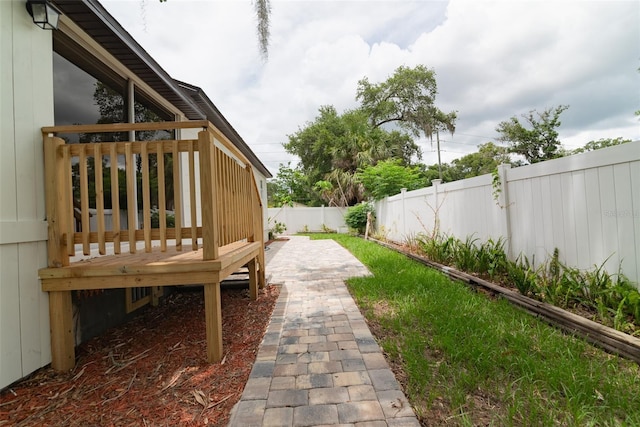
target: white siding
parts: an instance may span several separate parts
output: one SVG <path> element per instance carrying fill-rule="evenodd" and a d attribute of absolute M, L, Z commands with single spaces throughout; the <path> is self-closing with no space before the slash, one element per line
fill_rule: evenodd
<path fill-rule="evenodd" d="M 50 362 L 48 295 L 41 291 L 37 275 L 37 269 L 46 265 L 46 230 L 44 200 L 44 190 L 41 127 L 53 124 L 52 41 L 52 32 L 39 29 L 33 24 L 22 0 L 0 1 L 0 153 L 0 266 L 0 389 Z"/>

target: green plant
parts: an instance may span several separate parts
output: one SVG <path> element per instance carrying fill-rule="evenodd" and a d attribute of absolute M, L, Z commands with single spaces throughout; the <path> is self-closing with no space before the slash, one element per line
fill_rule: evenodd
<path fill-rule="evenodd" d="M 521 294 L 526 296 L 536 291 L 536 280 L 538 275 L 536 270 L 529 260 L 526 256 L 520 255 L 516 261 L 507 263 L 507 270 L 508 276 L 514 285 L 518 289 Z"/>
<path fill-rule="evenodd" d="M 283 232 L 287 230 L 286 224 L 285 224 L 281 222 L 275 221 L 273 225 L 270 228 L 268 232 L 268 236 L 270 240 L 277 238 L 280 234 L 285 233 Z"/>
<path fill-rule="evenodd" d="M 333 229 L 332 229 L 323 223 L 321 226 L 322 232 L 327 233 L 334 233 L 337 231 Z"/>
<path fill-rule="evenodd" d="M 158 208 L 151 209 L 151 228 L 160 228 L 160 214 Z M 165 226 L 168 228 L 175 228 L 175 215 L 166 212 L 165 217 Z"/>
<path fill-rule="evenodd" d="M 477 255 L 477 250 L 476 243 L 478 239 L 471 235 L 466 238 L 464 242 L 456 239 L 456 242 L 453 262 L 456 267 L 463 271 L 468 271 L 472 272 L 475 271 Z"/>
<path fill-rule="evenodd" d="M 476 272 L 480 274 L 485 274 L 492 278 L 496 278 L 507 274 L 508 260 L 504 250 L 505 240 L 501 237 L 496 241 L 489 239 L 479 247 L 476 253 Z"/>
<path fill-rule="evenodd" d="M 299 231 L 302 233 L 309 233 L 310 231 L 308 225 L 305 224 L 302 229 L 302 230 Z"/>
<path fill-rule="evenodd" d="M 524 295 L 564 308 L 576 308 L 597 314 L 601 323 L 631 334 L 640 335 L 640 292 L 622 273 L 611 275 L 604 268 L 605 262 L 591 270 L 583 270 L 566 266 L 560 262 L 559 251 L 557 247 L 548 261 L 536 268 L 534 256 L 532 263 L 523 253 L 514 261 L 509 261 L 504 250 L 505 241 L 502 237 L 496 241 L 490 239 L 478 247 L 476 243 L 478 239 L 468 236 L 464 242 L 453 237 L 440 234 L 434 236 L 422 233 L 405 240 L 409 247 L 434 262 L 447 265 L 452 265 L 461 270 L 487 276 L 498 281 L 507 281 L 514 286 Z"/>
<path fill-rule="evenodd" d="M 500 203 L 500 196 L 502 191 L 502 187 L 501 178 L 497 168 L 491 172 L 492 178 L 492 195 L 495 202 L 497 206 L 502 207 Z"/>
<path fill-rule="evenodd" d="M 636 287 L 621 273 L 617 273 L 615 277 L 611 277 L 610 287 L 600 300 L 601 304 L 606 307 L 607 311 L 613 314 L 614 327 L 619 330 L 636 335 L 640 335 L 640 330 L 636 330 L 635 325 L 640 324 L 640 293 Z"/>
<path fill-rule="evenodd" d="M 419 250 L 423 254 L 429 259 L 440 264 L 451 264 L 455 258 L 455 254 L 458 240 L 451 236 L 447 237 L 446 235 L 438 234 L 433 237 L 421 233 L 416 238 Z"/>
<path fill-rule="evenodd" d="M 373 218 L 374 209 L 372 204 L 367 202 L 363 202 L 348 209 L 344 218 L 346 224 L 351 228 L 355 230 L 360 234 L 364 234 L 366 228 L 368 213 Z"/>

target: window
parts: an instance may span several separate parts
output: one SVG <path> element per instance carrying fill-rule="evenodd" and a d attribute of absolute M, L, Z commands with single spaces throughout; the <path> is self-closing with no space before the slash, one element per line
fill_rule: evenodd
<path fill-rule="evenodd" d="M 54 82 L 54 125 L 127 123 L 129 107 L 133 102 L 133 122 L 157 122 L 174 120 L 174 116 L 138 88 L 134 88 L 134 99 L 128 99 L 127 80 L 88 52 L 63 32 L 57 30 L 54 34 L 53 72 Z M 173 208 L 173 191 L 172 185 L 173 159 L 171 153 L 164 153 L 165 177 L 158 176 L 157 153 L 149 153 L 152 204 L 158 205 L 157 191 L 153 191 L 153 187 L 157 188 L 160 180 L 165 181 L 166 209 Z M 161 289 L 155 288 L 131 288 L 125 290 L 127 313 L 156 300 L 162 293 Z M 106 132 L 80 135 L 76 134 L 58 135 L 72 143 L 124 141 L 130 139 L 127 133 Z M 135 139 L 139 141 L 167 139 L 175 138 L 174 130 L 135 131 Z M 109 210 L 112 206 L 110 168 L 107 157 L 103 157 L 104 208 Z M 88 156 L 89 202 L 90 209 L 94 209 L 96 205 L 95 179 L 94 156 Z M 126 181 L 123 168 L 118 167 L 119 197 L 120 210 L 127 209 Z M 138 211 L 142 208 L 142 173 L 138 170 L 136 182 Z M 79 191 L 79 186 L 76 182 L 79 178 L 78 165 L 75 165 L 72 181 L 74 194 Z M 123 221 L 120 228 L 136 227 Z M 119 156 L 118 165 L 124 164 L 124 157 Z M 141 160 L 137 155 L 136 163 Z M 75 198 L 80 199 L 78 193 Z"/>

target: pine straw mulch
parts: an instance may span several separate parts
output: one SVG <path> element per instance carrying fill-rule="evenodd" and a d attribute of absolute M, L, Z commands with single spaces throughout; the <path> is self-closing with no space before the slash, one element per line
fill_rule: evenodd
<path fill-rule="evenodd" d="M 133 320 L 83 344 L 77 350 L 76 368 L 68 374 L 55 373 L 50 367 L 44 368 L 0 393 L 0 426 L 14 425 L 21 426 L 227 426 L 231 410 L 240 397 L 247 380 L 279 293 L 279 287 L 270 285 L 260 291 L 258 301 L 251 301 L 246 289 L 222 289 L 223 334 L 225 355 L 222 363 L 211 364 L 206 362 L 205 319 L 202 289 L 181 290 L 167 297 L 159 307 L 147 308 Z"/>

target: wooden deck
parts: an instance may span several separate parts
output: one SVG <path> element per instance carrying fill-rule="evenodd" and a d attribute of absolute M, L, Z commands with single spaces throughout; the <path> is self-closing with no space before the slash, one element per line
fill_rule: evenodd
<path fill-rule="evenodd" d="M 133 287 L 200 284 L 212 281 L 219 282 L 260 254 L 261 242 L 236 242 L 219 248 L 219 258 L 210 260 L 203 260 L 202 249 L 177 252 L 174 247 L 168 247 L 166 251 L 161 251 L 158 247 L 151 251 L 133 254 L 109 255 L 76 262 L 64 267 L 40 269 L 39 273 L 43 291 L 59 291 L 105 289 Z M 251 294 L 257 295 L 257 290 L 252 287 Z"/>
<path fill-rule="evenodd" d="M 52 127 L 43 129 L 45 152 L 46 204 L 48 224 L 48 267 L 38 270 L 43 290 L 49 292 L 52 354 L 52 366 L 57 370 L 71 370 L 75 363 L 75 339 L 71 292 L 79 290 L 134 288 L 200 284 L 204 286 L 207 357 L 211 363 L 222 359 L 220 282 L 245 264 L 249 271 L 251 298 L 258 298 L 258 288 L 265 285 L 262 205 L 250 162 L 208 121 L 198 121 Z M 168 129 L 200 129 L 197 139 L 111 142 L 69 144 L 54 135 L 58 132 L 83 134 Z M 111 204 L 113 211 L 120 212 L 120 201 L 124 199 L 127 206 L 137 206 L 136 179 L 141 185 L 143 219 L 136 228 L 137 209 L 127 211 L 127 226 L 121 227 L 119 215 L 115 215 L 111 225 L 107 226 L 105 205 Z M 169 196 L 175 207 L 175 225 L 169 227 L 163 219 L 153 228 L 151 219 L 152 199 L 158 204 L 159 218 L 164 219 Z M 91 255 L 91 245 L 97 245 L 100 256 L 75 262 L 69 262 L 79 246 L 85 255 Z M 76 229 L 77 208 L 80 204 L 80 230 Z M 89 209 L 95 210 L 94 225 L 90 223 Z M 106 255 L 107 242 L 113 245 L 113 254 Z M 157 292 L 152 292 L 151 303 L 157 303 Z M 110 172 L 103 171 L 107 164 L 114 165 Z M 183 245 L 183 239 L 191 239 L 191 245 Z M 108 189 L 112 198 L 104 197 Z M 145 246 L 138 250 L 138 241 Z M 154 173 L 156 185 L 152 185 Z"/>

